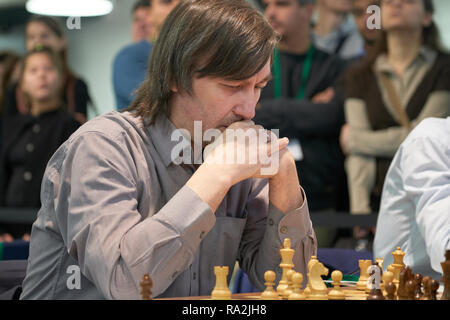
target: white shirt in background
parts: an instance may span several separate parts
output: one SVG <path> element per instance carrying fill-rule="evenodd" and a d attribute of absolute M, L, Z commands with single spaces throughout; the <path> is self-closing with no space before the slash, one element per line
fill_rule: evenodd
<path fill-rule="evenodd" d="M 439 281 L 442 274 L 441 262 L 445 260 L 444 256 L 445 250 L 450 249 L 450 116 L 446 119 L 430 118 L 425 120 L 416 127 L 401 145 L 392 162 L 385 181 L 374 243 L 374 251 L 375 257 L 383 257 L 385 267 L 393 263 L 392 253 L 398 245 L 405 252 L 404 263 L 412 268 L 413 272 L 430 276 Z"/>

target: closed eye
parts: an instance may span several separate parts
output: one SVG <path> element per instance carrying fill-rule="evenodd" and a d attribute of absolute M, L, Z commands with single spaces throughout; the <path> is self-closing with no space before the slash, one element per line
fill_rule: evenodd
<path fill-rule="evenodd" d="M 225 86 L 232 89 L 237 90 L 241 89 L 243 87 L 240 85 L 230 85 L 224 84 L 224 86 Z"/>

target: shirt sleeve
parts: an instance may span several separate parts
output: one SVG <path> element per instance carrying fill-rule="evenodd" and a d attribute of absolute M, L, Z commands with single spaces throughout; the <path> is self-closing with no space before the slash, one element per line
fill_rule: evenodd
<path fill-rule="evenodd" d="M 152 202 L 152 194 L 140 194 L 136 169 L 133 164 L 135 160 L 120 138 L 113 139 L 99 133 L 88 132 L 76 137 L 70 145 L 60 171 L 60 178 L 51 175 L 58 193 L 55 206 L 58 223 L 65 244 L 69 253 L 78 263 L 83 274 L 94 283 L 107 299 L 139 299 L 139 284 L 144 273 L 149 273 L 153 281 L 152 295 L 156 296 L 165 291 L 179 273 L 189 266 L 200 243 L 202 236 L 211 230 L 215 222 L 215 217 L 210 207 L 204 202 L 187 186 L 182 187 L 155 215 L 148 216 L 148 212 L 139 212 L 139 203 L 142 198 Z"/>
<path fill-rule="evenodd" d="M 304 277 L 304 283 L 306 283 L 307 267 L 307 263 L 312 255 L 316 255 L 317 249 L 317 242 L 310 218 L 307 201 L 304 191 L 302 190 L 304 201 L 302 206 L 288 213 L 284 214 L 268 201 L 268 183 L 262 180 L 255 185 L 248 202 L 247 209 L 247 224 L 241 242 L 239 253 L 239 262 L 240 266 L 248 276 L 253 285 L 260 290 L 265 290 L 264 279 L 264 273 L 268 270 L 275 270 L 279 281 L 281 276 L 280 259 L 279 251 L 285 238 L 291 238 L 291 247 L 296 251 L 293 260 L 296 271 L 303 273 Z"/>
<path fill-rule="evenodd" d="M 443 260 L 445 251 L 450 249 L 450 216 L 449 212 L 450 204 L 450 166 L 449 159 L 450 149 L 435 138 L 426 137 L 411 140 L 409 144 L 404 146 L 401 161 L 403 183 L 408 198 L 412 200 L 416 207 L 415 218 L 421 234 L 425 241 L 427 253 L 430 258 L 432 268 L 437 272 L 442 273 L 442 268 L 440 264 Z"/>

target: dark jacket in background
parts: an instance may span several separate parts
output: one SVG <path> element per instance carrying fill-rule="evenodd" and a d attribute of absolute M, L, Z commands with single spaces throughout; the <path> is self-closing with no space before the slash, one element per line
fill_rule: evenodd
<path fill-rule="evenodd" d="M 3 140 L 0 159 L 0 207 L 19 207 L 40 208 L 40 194 L 41 182 L 47 163 L 58 148 L 79 127 L 79 123 L 67 112 L 63 110 L 57 110 L 42 114 L 37 117 L 30 115 L 17 114 L 13 116 L 4 117 L 2 136 Z M 7 226 L 3 226 L 4 230 L 9 231 Z"/>
<path fill-rule="evenodd" d="M 308 197 L 308 204 L 311 211 L 332 209 L 339 210 L 348 210 L 348 197 L 346 193 L 346 177 L 344 167 L 344 159 L 338 141 L 340 130 L 345 121 L 342 92 L 337 86 L 338 79 L 345 70 L 347 63 L 316 48 L 313 62 L 306 88 L 305 99 L 301 100 L 295 99 L 301 83 L 301 76 L 304 62 L 306 55 L 296 55 L 280 52 L 280 60 L 282 79 L 282 98 L 274 100 L 274 89 L 273 82 L 269 83 L 261 94 L 260 106 L 256 111 L 255 123 L 260 124 L 267 129 L 279 129 L 280 137 L 296 138 L 300 141 L 304 157 L 302 161 L 296 161 L 300 182 Z M 323 104 L 311 103 L 313 96 L 331 87 L 335 87 L 335 96 L 330 103 Z"/>

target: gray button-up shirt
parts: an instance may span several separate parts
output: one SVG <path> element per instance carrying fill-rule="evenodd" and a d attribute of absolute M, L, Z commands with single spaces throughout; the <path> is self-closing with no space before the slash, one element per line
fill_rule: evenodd
<path fill-rule="evenodd" d="M 232 186 L 215 213 L 197 194 L 185 184 L 195 171 L 195 167 L 190 165 L 175 165 L 171 158 L 171 150 L 178 142 L 170 139 L 175 126 L 165 117 L 153 125 L 145 126 L 142 120 L 129 113 L 112 112 L 87 122 L 60 147 L 49 162 L 42 183 L 42 205 L 32 229 L 27 275 L 23 283 L 22 299 L 140 299 L 140 282 L 145 273 L 149 273 L 153 281 L 152 297 L 165 297 L 209 295 L 215 284 L 214 266 L 228 266 L 230 279 L 236 259 L 255 286 L 262 290 L 264 286 L 263 273 L 269 269 L 277 271 L 280 278 L 280 265 L 279 249 L 285 237 L 289 237 L 296 252 L 294 258 L 295 268 L 306 276 L 306 265 L 312 255 L 316 253 L 316 241 L 309 215 L 306 197 L 303 206 L 285 215 L 269 203 L 267 179 L 249 179 Z"/>

